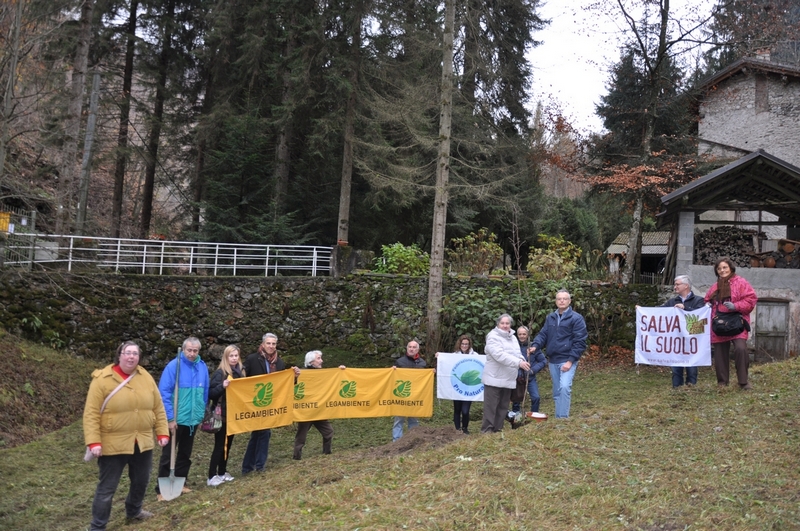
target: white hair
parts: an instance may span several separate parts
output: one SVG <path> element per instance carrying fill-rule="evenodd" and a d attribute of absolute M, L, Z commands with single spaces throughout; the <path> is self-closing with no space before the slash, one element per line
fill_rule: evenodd
<path fill-rule="evenodd" d="M 315 351 L 310 351 L 306 353 L 304 366 L 307 367 L 311 367 L 314 360 L 315 360 L 317 355 L 318 355 L 322 356 L 322 352 L 318 350 L 313 350 Z"/>
<path fill-rule="evenodd" d="M 681 282 L 687 284 L 690 289 L 692 285 L 689 275 L 679 275 L 674 278 L 675 283 L 676 282 Z"/>

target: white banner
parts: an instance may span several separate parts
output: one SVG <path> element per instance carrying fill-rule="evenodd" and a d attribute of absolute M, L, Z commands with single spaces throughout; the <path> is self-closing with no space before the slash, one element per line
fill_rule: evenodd
<path fill-rule="evenodd" d="M 436 374 L 437 382 L 437 398 L 453 400 L 470 401 L 483 401 L 483 393 L 484 387 L 481 380 L 486 360 L 486 355 L 469 355 L 454 353 L 438 353 Z"/>
<path fill-rule="evenodd" d="M 691 312 L 672 307 L 638 307 L 636 313 L 636 325 L 637 331 L 635 349 L 635 361 L 642 364 L 685 367 L 690 366 L 711 366 L 710 328 L 711 316 L 711 308 L 705 307 Z"/>

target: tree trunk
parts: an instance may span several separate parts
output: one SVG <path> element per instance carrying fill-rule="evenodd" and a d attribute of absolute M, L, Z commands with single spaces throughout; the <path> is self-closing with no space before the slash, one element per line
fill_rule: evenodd
<path fill-rule="evenodd" d="M 477 73 L 476 68 L 479 45 L 477 41 L 480 30 L 479 6 L 477 5 L 475 0 L 468 0 L 466 4 L 466 14 L 464 22 L 464 61 L 463 84 L 460 92 L 469 103 L 473 105 L 474 112 L 475 96 L 477 83 L 476 78 Z"/>
<path fill-rule="evenodd" d="M 276 149 L 275 182 L 275 219 L 284 212 L 285 199 L 288 193 L 289 178 L 291 166 L 291 149 L 290 144 L 293 133 L 294 96 L 291 78 L 291 58 L 298 45 L 296 35 L 296 14 L 293 10 L 290 27 L 290 35 L 286 43 L 285 54 L 286 62 L 282 76 L 283 84 L 281 106 L 286 114 L 282 120 L 282 124 L 278 133 L 278 139 Z"/>
<path fill-rule="evenodd" d="M 72 207 L 73 180 L 81 121 L 89 48 L 91 38 L 92 20 L 94 5 L 94 0 L 85 0 L 82 5 L 79 26 L 78 38 L 74 61 L 67 116 L 65 122 L 65 139 L 60 170 L 57 197 L 56 234 L 62 234 L 68 233 Z"/>
<path fill-rule="evenodd" d="M 10 131 L 9 124 L 14 112 L 15 102 L 14 95 L 15 83 L 17 76 L 17 66 L 19 58 L 20 40 L 20 33 L 22 22 L 22 10 L 23 2 L 18 0 L 15 12 L 12 31 L 12 39 L 8 71 L 8 78 L 5 92 L 3 100 L 2 119 L 0 122 L 0 185 L 5 174 L 5 162 Z"/>
<path fill-rule="evenodd" d="M 152 123 L 148 138 L 146 157 L 145 177 L 142 194 L 142 207 L 140 231 L 140 238 L 147 239 L 150 232 L 150 226 L 152 217 L 155 175 L 160 137 L 163 121 L 164 104 L 166 97 L 166 85 L 172 50 L 171 42 L 173 29 L 175 4 L 174 0 L 170 0 L 167 6 L 167 15 L 164 21 L 164 34 L 162 42 L 162 50 L 159 60 L 159 69 Z"/>
<path fill-rule="evenodd" d="M 350 86 L 350 92 L 345 113 L 343 154 L 337 239 L 341 242 L 348 242 L 353 162 L 353 150 L 355 114 L 357 87 L 360 64 L 360 48 L 362 40 L 361 27 L 364 9 L 360 4 L 353 23 L 349 82 Z"/>
<path fill-rule="evenodd" d="M 95 71 L 93 78 L 89 112 L 84 148 L 79 187 L 79 202 L 76 223 L 76 234 L 85 234 L 85 227 L 92 156 L 93 152 L 95 130 L 99 100 L 100 82 L 100 73 Z"/>
<path fill-rule="evenodd" d="M 643 198 L 641 194 L 637 194 L 635 202 L 635 206 L 633 214 L 633 221 L 628 242 L 628 251 L 625 266 L 622 273 L 621 280 L 623 284 L 630 284 L 634 279 L 634 271 L 638 260 L 641 237 L 641 224 L 643 209 Z"/>
<path fill-rule="evenodd" d="M 443 52 L 440 113 L 439 144 L 436 171 L 436 181 L 434 205 L 428 299 L 428 349 L 437 349 L 440 337 L 440 312 L 442 307 L 443 269 L 448 199 L 448 184 L 449 176 L 452 109 L 453 48 L 454 34 L 455 0 L 445 0 L 445 24 L 443 38 Z"/>
<path fill-rule="evenodd" d="M 135 52 L 135 36 L 137 21 L 138 0 L 131 0 L 130 11 L 127 32 L 127 42 L 123 80 L 122 99 L 120 103 L 120 117 L 114 178 L 114 184 L 112 205 L 112 237 L 119 238 L 120 234 L 126 164 L 128 155 L 127 151 L 133 69 L 133 64 Z"/>

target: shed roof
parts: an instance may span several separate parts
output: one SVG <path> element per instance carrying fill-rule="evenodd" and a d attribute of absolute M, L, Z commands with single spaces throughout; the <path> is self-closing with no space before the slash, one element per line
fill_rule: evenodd
<path fill-rule="evenodd" d="M 660 225 L 664 224 L 675 217 L 680 211 L 694 211 L 703 212 L 708 210 L 749 211 L 765 211 L 777 215 L 779 224 L 800 225 L 800 168 L 778 158 L 762 150 L 758 150 L 743 157 L 696 180 L 661 198 L 662 210 L 658 215 Z"/>
<path fill-rule="evenodd" d="M 670 231 L 658 231 L 654 232 L 642 232 L 642 255 L 665 255 L 669 241 Z M 606 250 L 606 254 L 618 254 L 627 253 L 628 249 L 629 232 L 621 232 Z"/>

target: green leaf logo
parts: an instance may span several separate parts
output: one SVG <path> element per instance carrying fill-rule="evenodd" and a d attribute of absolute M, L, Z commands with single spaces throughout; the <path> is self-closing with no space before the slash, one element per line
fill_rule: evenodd
<path fill-rule="evenodd" d="M 707 319 L 698 319 L 697 315 L 688 314 L 685 316 L 686 326 L 687 330 L 690 335 L 702 334 L 705 332 L 705 328 L 707 324 Z"/>
<path fill-rule="evenodd" d="M 481 371 L 473 369 L 466 371 L 459 376 L 456 376 L 462 383 L 468 386 L 473 386 L 481 384 Z"/>
<path fill-rule="evenodd" d="M 273 395 L 273 383 L 269 382 L 270 383 L 259 383 L 255 385 L 255 395 L 253 399 L 253 405 L 257 407 L 265 407 L 271 404 Z"/>
<path fill-rule="evenodd" d="M 304 398 L 305 382 L 298 382 L 294 387 L 294 400 L 301 400 Z"/>
<path fill-rule="evenodd" d="M 357 383 L 355 381 L 351 381 L 343 380 L 341 382 L 342 386 L 339 392 L 339 396 L 343 398 L 354 398 L 356 395 L 356 387 Z"/>
<path fill-rule="evenodd" d="M 394 395 L 401 398 L 408 398 L 411 394 L 411 382 L 409 381 L 397 380 L 396 383 L 397 385 L 393 391 Z"/>

